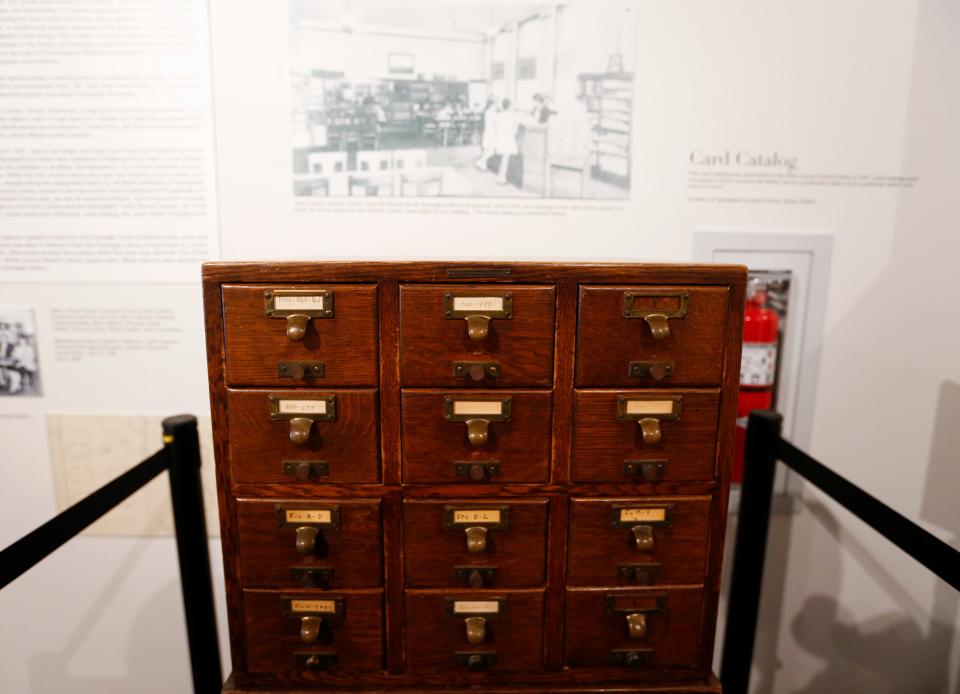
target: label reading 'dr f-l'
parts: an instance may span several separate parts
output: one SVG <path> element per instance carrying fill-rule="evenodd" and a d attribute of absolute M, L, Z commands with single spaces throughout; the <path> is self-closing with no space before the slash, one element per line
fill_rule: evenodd
<path fill-rule="evenodd" d="M 491 523 L 500 523 L 501 517 L 500 509 L 458 509 L 453 511 L 452 522 L 456 524 Z"/>
<path fill-rule="evenodd" d="M 503 297 L 454 297 L 453 302 L 453 310 L 458 311 L 502 311 L 504 302 Z"/>
<path fill-rule="evenodd" d="M 327 402 L 324 400 L 280 400 L 278 404 L 278 412 L 282 414 L 327 414 Z"/>
<path fill-rule="evenodd" d="M 332 512 L 328 509 L 285 509 L 285 519 L 287 523 L 331 523 L 332 519 Z"/>
<path fill-rule="evenodd" d="M 274 296 L 274 310 L 324 310 L 324 295 L 286 296 L 282 295 Z"/>
<path fill-rule="evenodd" d="M 663 522 L 666 518 L 666 508 L 630 508 L 620 510 L 620 522 L 627 522 L 642 521 L 651 522 Z"/>

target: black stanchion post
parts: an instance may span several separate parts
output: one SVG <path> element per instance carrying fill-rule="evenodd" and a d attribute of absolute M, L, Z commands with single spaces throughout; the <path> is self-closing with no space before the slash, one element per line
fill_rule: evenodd
<path fill-rule="evenodd" d="M 189 415 L 180 415 L 163 420 L 163 440 L 170 453 L 170 483 L 176 538 L 194 689 L 195 694 L 218 694 L 223 682 L 217 634 L 212 583 L 200 475 L 200 454 L 196 418 Z"/>
<path fill-rule="evenodd" d="M 747 694 L 748 690 L 759 606 L 773 486 L 783 417 L 775 412 L 755 411 L 750 414 L 746 438 L 744 475 L 742 483 L 734 554 L 721 666 L 721 680 L 725 694 Z"/>

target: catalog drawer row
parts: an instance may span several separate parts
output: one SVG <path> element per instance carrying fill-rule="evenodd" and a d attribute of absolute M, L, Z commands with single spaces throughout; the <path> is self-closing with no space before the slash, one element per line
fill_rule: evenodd
<path fill-rule="evenodd" d="M 537 670 L 541 667 L 548 516 L 551 504 L 567 504 L 566 496 L 548 498 L 404 500 L 402 513 L 406 646 L 408 671 L 460 668 L 469 671 Z M 381 501 L 377 499 L 341 499 L 330 501 L 240 499 L 237 503 L 240 566 L 243 576 L 249 667 L 253 670 L 348 670 L 382 667 L 384 561 L 381 549 Z M 631 498 L 570 498 L 566 564 L 566 663 L 572 667 L 694 667 L 699 642 L 711 496 L 705 496 Z M 274 638 L 256 638 L 266 632 Z"/>

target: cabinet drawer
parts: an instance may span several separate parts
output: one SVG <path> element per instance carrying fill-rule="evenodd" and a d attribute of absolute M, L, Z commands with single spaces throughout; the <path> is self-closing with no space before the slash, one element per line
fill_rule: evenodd
<path fill-rule="evenodd" d="M 244 601 L 248 669 L 253 672 L 297 672 L 314 671 L 345 672 L 378 671 L 383 669 L 382 591 L 345 591 L 334 593 L 264 591 L 244 590 Z"/>
<path fill-rule="evenodd" d="M 377 346 L 377 306 L 375 285 L 226 285 L 222 287 L 227 385 L 264 386 L 375 386 L 378 381 Z"/>
<path fill-rule="evenodd" d="M 279 391 L 257 390 L 228 390 L 229 454 L 235 483 L 283 483 L 308 485 L 319 483 L 376 483 L 380 479 L 378 398 L 376 389 L 363 390 L 291 390 Z"/>
<path fill-rule="evenodd" d="M 667 590 L 607 589 L 568 589 L 566 597 L 566 620 L 565 659 L 568 667 L 607 668 L 624 671 L 656 670 L 662 668 L 693 668 L 699 665 L 699 642 L 703 600 L 702 590 L 696 589 L 676 588 Z"/>
<path fill-rule="evenodd" d="M 382 584 L 381 517 L 379 500 L 319 499 L 307 501 L 275 500 L 268 501 L 238 500 L 237 515 L 242 580 L 246 586 L 340 588 L 347 587 L 374 587 Z"/>
<path fill-rule="evenodd" d="M 552 381 L 555 299 L 555 289 L 551 286 L 500 285 L 405 285 L 401 287 L 401 381 L 404 386 L 476 386 L 485 387 L 550 386 Z"/>
<path fill-rule="evenodd" d="M 718 390 L 652 390 L 598 391 L 576 390 L 574 396 L 574 440 L 572 454 L 572 479 L 577 482 L 672 481 L 703 481 L 712 479 L 715 474 L 716 439 L 720 397 Z"/>
<path fill-rule="evenodd" d="M 551 443 L 552 393 L 541 391 L 420 391 L 404 390 L 402 394 L 402 449 L 404 481 L 408 483 L 501 482 L 546 482 L 548 477 Z"/>
<path fill-rule="evenodd" d="M 703 584 L 709 528 L 710 497 L 649 497 L 624 499 L 571 499 L 571 506 L 567 582 L 572 585 L 614 586 L 639 585 Z"/>
<path fill-rule="evenodd" d="M 449 499 L 440 501 L 428 500 L 405 500 L 403 513 L 404 527 L 404 556 L 407 584 L 416 587 L 519 587 L 542 586 L 544 581 L 547 516 L 548 501 L 544 499 L 494 500 Z"/>
<path fill-rule="evenodd" d="M 580 386 L 606 386 L 639 387 L 661 384 L 691 386 L 720 385 L 727 325 L 728 291 L 726 287 L 648 286 L 582 286 L 580 295 L 575 385 Z"/>
<path fill-rule="evenodd" d="M 486 682 L 485 674 L 542 670 L 543 630 L 543 591 L 478 591 L 460 592 L 407 590 L 406 595 L 406 634 L 408 671 L 412 673 L 438 672 L 453 675 L 462 673 Z"/>

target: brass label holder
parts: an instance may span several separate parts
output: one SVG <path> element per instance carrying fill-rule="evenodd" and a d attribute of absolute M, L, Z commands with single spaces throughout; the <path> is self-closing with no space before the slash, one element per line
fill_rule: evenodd
<path fill-rule="evenodd" d="M 509 506 L 484 506 L 480 505 L 462 506 L 445 505 L 443 510 L 444 514 L 444 527 L 448 529 L 472 526 L 479 526 L 491 529 L 505 529 L 509 528 L 508 516 Z"/>
<path fill-rule="evenodd" d="M 462 293 L 444 292 L 443 310 L 444 318 L 448 320 L 462 319 L 466 321 L 468 335 L 474 342 L 481 342 L 489 336 L 489 324 L 492 319 L 511 319 L 513 314 L 513 294 L 509 292 L 500 294 L 487 292 L 483 293 Z"/>
<path fill-rule="evenodd" d="M 465 598 L 458 598 L 447 596 L 445 602 L 447 617 L 456 618 L 478 616 L 501 619 L 506 617 L 506 598 L 502 597 Z"/>
<path fill-rule="evenodd" d="M 627 594 L 608 594 L 606 596 L 606 614 L 611 615 L 622 615 L 638 613 L 648 614 L 662 611 L 666 607 L 667 597 L 666 593 L 647 593 L 631 595 Z M 632 600 L 637 602 L 632 605 L 623 603 Z"/>
<path fill-rule="evenodd" d="M 674 505 L 669 503 L 644 503 L 642 504 L 614 504 L 611 509 L 611 516 L 612 526 L 617 528 L 630 527 L 641 524 L 657 527 L 668 527 L 672 525 Z"/>
<path fill-rule="evenodd" d="M 308 323 L 314 319 L 328 319 L 334 317 L 334 293 L 329 290 L 291 290 L 279 289 L 275 290 L 265 290 L 263 294 L 265 315 L 272 319 L 287 319 L 286 335 L 292 341 L 303 341 Z"/>
<path fill-rule="evenodd" d="M 343 619 L 345 615 L 344 598 L 339 596 L 318 598 L 310 597 L 298 597 L 287 595 L 282 595 L 281 600 L 283 615 L 289 617 L 317 616 L 327 619 Z"/>
<path fill-rule="evenodd" d="M 445 396 L 444 401 L 444 419 L 449 422 L 462 422 L 466 424 L 469 444 L 474 447 L 480 447 L 486 444 L 489 439 L 489 426 L 491 422 L 510 422 L 512 397 L 457 397 Z"/>
<path fill-rule="evenodd" d="M 636 421 L 639 425 L 644 443 L 650 445 L 658 444 L 662 440 L 661 421 L 677 421 L 681 418 L 682 404 L 682 396 L 629 396 L 620 394 L 617 400 L 617 419 L 621 421 Z"/>
<path fill-rule="evenodd" d="M 278 518 L 279 527 L 300 526 L 309 526 L 324 529 L 340 529 L 340 505 L 299 507 L 291 507 L 278 504 L 275 508 Z"/>
<path fill-rule="evenodd" d="M 623 316 L 628 319 L 643 319 L 648 324 L 653 339 L 660 340 L 667 338 L 670 334 L 669 319 L 686 319 L 689 309 L 690 297 L 688 292 L 676 292 L 648 289 L 635 289 L 623 293 Z M 647 298 L 651 301 L 642 301 Z"/>
<path fill-rule="evenodd" d="M 336 395 L 320 396 L 293 396 L 270 394 L 268 398 L 268 412 L 271 420 L 288 421 L 290 426 L 289 435 L 290 441 L 295 445 L 303 445 L 308 441 L 313 424 L 318 421 L 332 421 L 336 419 Z"/>

